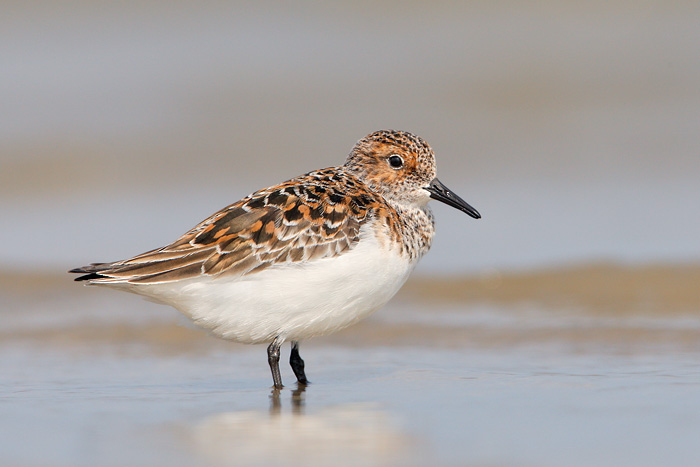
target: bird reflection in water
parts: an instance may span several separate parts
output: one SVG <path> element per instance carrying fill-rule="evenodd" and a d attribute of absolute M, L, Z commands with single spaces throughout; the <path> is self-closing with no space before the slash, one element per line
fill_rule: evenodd
<path fill-rule="evenodd" d="M 297 388 L 291 391 L 291 401 L 292 413 L 296 415 L 303 415 L 305 403 L 305 392 L 308 385 L 297 384 Z M 282 390 L 277 388 L 273 387 L 270 394 L 270 407 L 269 411 L 271 416 L 280 416 L 282 408 L 282 403 L 280 398 Z"/>
<path fill-rule="evenodd" d="M 400 429 L 391 415 L 372 403 L 329 405 L 317 407 L 317 403 L 306 406 L 307 399 L 306 385 L 299 385 L 293 390 L 272 389 L 269 395 L 269 414 L 262 410 L 227 412 L 212 415 L 200 421 L 193 427 L 191 440 L 194 451 L 217 464 L 230 465 L 234 460 L 236 465 L 275 463 L 288 463 L 290 459 L 304 459 L 307 465 L 348 465 L 341 460 L 352 459 L 351 465 L 366 464 L 375 465 L 400 464 L 414 453 L 415 442 Z"/>

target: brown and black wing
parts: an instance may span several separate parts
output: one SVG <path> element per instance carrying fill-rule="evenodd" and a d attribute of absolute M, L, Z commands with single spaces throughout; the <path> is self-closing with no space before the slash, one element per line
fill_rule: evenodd
<path fill-rule="evenodd" d="M 376 199 L 358 188 L 356 181 L 351 180 L 349 185 L 342 184 L 327 170 L 313 173 L 256 193 L 223 209 L 201 223 L 170 245 L 144 253 L 130 259 L 111 263 L 98 263 L 69 271 L 84 274 L 75 280 L 95 283 L 124 283 L 143 284 L 176 281 L 204 275 L 215 276 L 226 274 L 241 276 L 254 273 L 275 265 L 336 256 L 352 248 L 358 242 L 361 226 L 371 215 Z"/>

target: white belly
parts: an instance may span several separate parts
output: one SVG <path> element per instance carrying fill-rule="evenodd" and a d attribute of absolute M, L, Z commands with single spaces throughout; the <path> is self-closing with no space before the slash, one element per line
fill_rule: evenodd
<path fill-rule="evenodd" d="M 310 263 L 291 263 L 282 267 L 274 267 L 243 277 L 226 277 L 194 279 L 166 284 L 156 284 L 148 286 L 137 286 L 132 292 L 146 295 L 173 306 L 190 318 L 198 325 L 221 337 L 244 343 L 260 343 L 270 341 L 278 336 L 286 340 L 298 340 L 331 333 L 351 325 L 382 307 L 402 286 L 415 265 L 405 256 L 399 254 L 397 249 L 390 251 L 380 248 L 374 235 L 365 235 L 355 248 L 336 257 L 317 260 Z"/>

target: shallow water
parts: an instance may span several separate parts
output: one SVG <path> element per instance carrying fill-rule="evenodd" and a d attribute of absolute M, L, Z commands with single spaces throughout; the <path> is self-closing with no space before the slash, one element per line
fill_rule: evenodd
<path fill-rule="evenodd" d="M 264 346 L 243 346 L 222 341 L 192 328 L 174 310 L 125 294 L 80 286 L 61 276 L 28 276 L 5 281 L 1 292 L 3 329 L 0 334 L 0 427 L 3 441 L 0 457 L 2 465 L 228 465 L 282 463 L 294 465 L 424 465 L 428 462 L 444 465 L 692 465 L 700 461 L 700 314 L 700 298 L 692 290 L 688 300 L 657 306 L 638 306 L 667 289 L 658 282 L 644 283 L 650 272 L 628 269 L 625 276 L 649 293 L 632 300 L 624 291 L 602 308 L 567 292 L 596 274 L 609 282 L 620 270 L 602 267 L 540 273 L 567 278 L 558 294 L 569 296 L 568 304 L 555 306 L 533 296 L 516 299 L 517 283 L 530 279 L 528 274 L 503 279 L 498 289 L 507 300 L 496 298 L 492 282 L 466 278 L 483 297 L 436 300 L 428 279 L 414 278 L 387 308 L 344 332 L 304 343 L 302 351 L 312 385 L 300 392 L 286 363 L 282 367 L 285 390 L 271 391 Z M 684 267 L 684 274 L 698 274 L 698 268 Z M 634 312 L 623 306 L 637 300 Z M 674 268 L 656 268 L 667 275 Z"/>
<path fill-rule="evenodd" d="M 700 461 L 697 435 L 700 429 L 700 369 L 696 354 L 593 355 L 538 349 L 463 350 L 369 347 L 358 349 L 326 345 L 309 347 L 304 354 L 315 383 L 301 394 L 292 387 L 282 390 L 277 403 L 268 385 L 263 348 L 168 357 L 98 355 L 68 356 L 45 351 L 3 351 L 2 370 L 9 382 L 4 384 L 2 404 L 3 460 L 4 465 L 122 465 L 127 464 L 232 465 L 280 462 L 295 465 L 323 465 L 335 460 L 348 465 L 424 464 L 431 460 L 440 464 L 557 465 L 692 465 Z"/>

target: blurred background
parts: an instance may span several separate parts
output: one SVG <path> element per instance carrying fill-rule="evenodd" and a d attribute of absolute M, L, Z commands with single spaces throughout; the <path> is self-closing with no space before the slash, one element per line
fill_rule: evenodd
<path fill-rule="evenodd" d="M 483 220 L 475 222 L 446 207 L 436 206 L 439 237 L 418 272 L 478 272 L 486 268 L 518 268 L 596 260 L 635 262 L 700 260 L 700 153 L 700 8 L 696 1 L 575 2 L 481 2 L 129 2 L 3 2 L 0 38 L 0 210 L 5 228 L 0 231 L 0 263 L 11 269 L 63 269 L 88 262 L 120 259 L 167 243 L 208 215 L 251 192 L 311 170 L 342 163 L 355 141 L 377 128 L 396 128 L 422 135 L 435 149 L 442 180 L 483 213 Z"/>
<path fill-rule="evenodd" d="M 6 376 L 0 426 L 14 442 L 0 456 L 5 463 L 74 465 L 102 462 L 111 456 L 119 462 L 228 463 L 236 455 L 250 463 L 293 458 L 323 464 L 352 452 L 377 465 L 422 461 L 554 465 L 585 465 L 648 464 L 700 459 L 695 435 L 700 427 L 700 91 L 700 2 L 679 0 L 564 2 L 485 1 L 379 2 L 166 1 L 114 2 L 4 0 L 0 5 L 0 263 L 0 367 Z M 407 130 L 424 137 L 436 151 L 440 179 L 482 213 L 479 222 L 443 205 L 435 205 L 438 233 L 433 248 L 394 303 L 366 323 L 308 346 L 307 363 L 321 384 L 310 388 L 301 440 L 278 425 L 302 421 L 267 417 L 269 378 L 262 348 L 234 346 L 187 328 L 174 311 L 122 295 L 77 287 L 63 271 L 92 262 L 117 260 L 166 244 L 212 213 L 251 192 L 314 169 L 341 164 L 357 139 L 382 127 Z M 321 436 L 329 450 L 297 450 Z M 292 436 L 271 451 L 265 437 L 281 435 Z M 25 439 L 39 440 L 47 450 L 33 451 Z M 191 447 L 172 451 L 176 439 Z"/>

